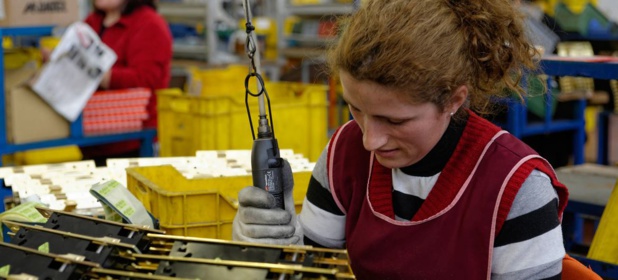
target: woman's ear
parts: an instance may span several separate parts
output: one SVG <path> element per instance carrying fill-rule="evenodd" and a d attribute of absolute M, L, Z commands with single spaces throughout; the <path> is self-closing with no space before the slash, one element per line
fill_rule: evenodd
<path fill-rule="evenodd" d="M 449 112 L 457 112 L 463 105 L 467 99 L 468 95 L 468 89 L 466 85 L 461 85 L 455 90 L 451 96 L 451 101 L 449 107 Z"/>

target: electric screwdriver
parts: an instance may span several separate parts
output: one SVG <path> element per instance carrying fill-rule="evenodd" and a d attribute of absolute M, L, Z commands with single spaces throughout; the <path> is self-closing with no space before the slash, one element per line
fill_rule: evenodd
<path fill-rule="evenodd" d="M 246 27 L 247 39 L 246 44 L 247 54 L 251 63 L 248 74 L 245 80 L 245 103 L 254 142 L 252 148 L 251 158 L 253 185 L 265 190 L 274 196 L 275 200 L 275 206 L 279 208 L 285 209 L 284 200 L 282 172 L 283 162 L 275 135 L 269 96 L 264 87 L 264 82 L 260 73 L 260 59 L 256 43 L 257 39 L 254 32 L 255 28 L 251 22 L 251 12 L 248 1 L 244 0 L 244 4 L 246 19 Z M 256 139 L 248 100 L 249 96 L 257 97 L 259 106 L 258 135 Z M 252 93 L 249 88 L 249 82 L 252 77 L 256 77 L 258 90 L 257 93 Z M 270 125 L 266 113 L 264 96 L 268 103 L 268 111 L 270 119 Z"/>
<path fill-rule="evenodd" d="M 252 148 L 251 159 L 253 183 L 254 186 L 264 189 L 274 196 L 275 200 L 276 206 L 280 208 L 285 209 L 283 193 L 283 184 L 282 175 L 283 159 L 280 157 L 278 143 L 274 137 L 272 132 L 261 132 L 259 131 L 261 127 L 266 128 L 269 126 L 262 126 L 263 121 L 267 124 L 267 119 L 260 117 L 260 125 L 258 128 L 258 138 L 254 140 Z"/>

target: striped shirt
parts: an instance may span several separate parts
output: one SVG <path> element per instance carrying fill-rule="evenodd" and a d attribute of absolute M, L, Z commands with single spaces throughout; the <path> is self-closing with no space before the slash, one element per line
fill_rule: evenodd
<path fill-rule="evenodd" d="M 562 259 L 565 255 L 560 224 L 558 218 L 558 197 L 548 176 L 535 169 L 525 181 L 516 196 L 506 220 L 494 241 L 492 260 L 492 279 L 561 279 Z M 326 169 L 326 151 L 325 149 L 315 167 L 299 219 L 304 233 L 304 243 L 310 245 L 334 248 L 345 248 L 345 216 L 338 208 L 331 194 Z M 411 220 L 429 194 L 441 173 L 424 174 L 409 168 L 393 169 L 393 206 L 396 218 L 400 220 Z"/>

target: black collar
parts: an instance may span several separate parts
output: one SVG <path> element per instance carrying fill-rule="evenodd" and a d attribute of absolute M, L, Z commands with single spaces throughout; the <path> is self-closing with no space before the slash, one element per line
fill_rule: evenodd
<path fill-rule="evenodd" d="M 468 116 L 466 115 L 465 119 L 459 122 L 451 121 L 445 132 L 434 148 L 423 158 L 418 162 L 409 166 L 401 168 L 401 171 L 410 176 L 429 177 L 438 174 L 446 165 L 451 156 L 455 150 L 458 142 L 462 135 L 467 122 Z"/>

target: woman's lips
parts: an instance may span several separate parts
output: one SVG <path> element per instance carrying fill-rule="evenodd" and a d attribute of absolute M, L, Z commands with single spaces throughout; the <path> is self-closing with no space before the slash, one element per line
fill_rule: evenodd
<path fill-rule="evenodd" d="M 375 153 L 376 155 L 381 157 L 383 158 L 387 158 L 395 156 L 396 152 L 397 154 L 398 149 L 393 149 L 385 150 L 387 149 L 384 149 L 380 150 L 376 150 Z"/>

